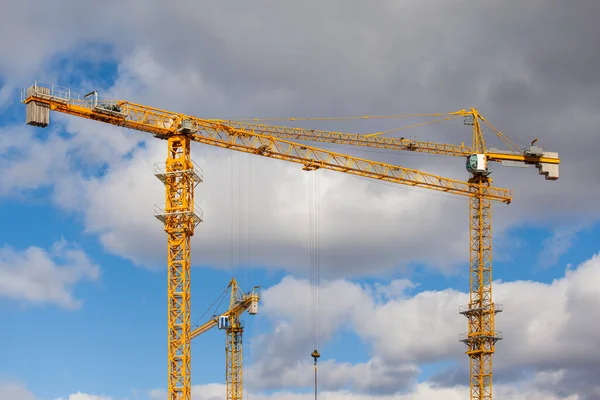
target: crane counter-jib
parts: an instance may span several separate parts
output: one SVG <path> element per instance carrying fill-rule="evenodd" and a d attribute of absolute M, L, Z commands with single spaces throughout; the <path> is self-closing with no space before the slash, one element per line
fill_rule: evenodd
<path fill-rule="evenodd" d="M 29 106 L 27 124 L 47 127 L 50 118 L 45 115 L 39 116 L 40 112 L 49 114 L 50 110 L 150 133 L 159 138 L 166 139 L 171 136 L 186 134 L 194 141 L 214 146 L 302 164 L 306 170 L 322 168 L 368 178 L 466 196 L 472 196 L 474 190 L 486 199 L 509 204 L 512 200 L 512 190 L 489 186 L 481 190 L 472 184 L 394 165 L 364 159 L 317 148 L 263 134 L 237 129 L 215 120 L 202 119 L 123 101 L 103 102 L 94 97 L 90 99 L 78 100 L 62 98 L 30 88 L 23 102 Z"/>

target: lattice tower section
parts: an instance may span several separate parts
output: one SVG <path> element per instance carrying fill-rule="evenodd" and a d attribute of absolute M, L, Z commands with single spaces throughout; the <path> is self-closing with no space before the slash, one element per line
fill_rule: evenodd
<path fill-rule="evenodd" d="M 470 301 L 467 306 L 461 307 L 460 312 L 468 318 L 468 333 L 461 335 L 461 341 L 465 343 L 467 347 L 466 353 L 470 358 L 470 400 L 492 400 L 492 356 L 495 350 L 495 343 L 503 338 L 501 333 L 494 330 L 494 318 L 496 313 L 502 311 L 502 306 L 494 304 L 492 300 L 492 226 L 491 201 L 484 197 L 491 183 L 491 179 L 486 175 L 474 175 L 469 181 L 477 185 L 472 188 L 473 194 L 470 198 Z"/>
<path fill-rule="evenodd" d="M 243 392 L 242 377 L 242 339 L 243 327 L 239 326 L 231 328 L 226 331 L 227 335 L 226 364 L 226 386 L 227 400 L 242 400 Z"/>
<path fill-rule="evenodd" d="M 169 136 L 167 158 L 163 168 L 155 165 L 155 174 L 166 186 L 166 202 L 163 208 L 155 205 L 155 216 L 164 223 L 164 228 L 168 237 L 168 357 L 169 366 L 168 381 L 169 400 L 191 400 L 190 345 L 190 240 L 194 233 L 194 229 L 202 220 L 202 213 L 194 204 L 194 190 L 197 184 L 202 181 L 201 173 L 190 159 L 190 140 L 186 135 Z"/>

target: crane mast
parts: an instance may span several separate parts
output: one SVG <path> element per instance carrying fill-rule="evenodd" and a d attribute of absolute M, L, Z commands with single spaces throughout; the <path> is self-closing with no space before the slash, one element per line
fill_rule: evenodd
<path fill-rule="evenodd" d="M 502 306 L 495 307 L 492 298 L 492 210 L 491 203 L 484 197 L 492 182 L 487 165 L 483 168 L 472 170 L 469 182 L 474 184 L 473 191 L 474 195 L 470 197 L 469 217 L 470 221 L 470 266 L 469 303 L 467 307 L 463 307 L 458 311 L 468 318 L 468 333 L 460 339 L 467 345 L 466 353 L 469 357 L 470 363 L 470 399 L 477 400 L 492 400 L 492 356 L 495 351 L 495 345 L 497 341 L 502 339 L 501 333 L 495 331 L 495 313 L 502 311 Z M 483 137 L 478 118 L 473 118 L 473 149 L 481 153 L 485 151 Z"/>
<path fill-rule="evenodd" d="M 166 172 L 161 180 L 165 183 L 166 191 L 166 205 L 163 213 L 157 214 L 159 219 L 163 220 L 168 239 L 168 324 L 169 344 L 168 348 L 169 370 L 169 391 L 172 400 L 191 400 L 190 339 L 190 240 L 194 233 L 194 229 L 202 217 L 195 212 L 194 203 L 194 188 L 198 181 L 190 156 L 190 139 L 183 135 L 174 135 L 168 139 L 168 152 L 166 164 Z"/>
<path fill-rule="evenodd" d="M 164 223 L 168 238 L 169 287 L 169 400 L 191 400 L 190 357 L 190 340 L 207 329 L 202 327 L 190 332 L 190 240 L 195 228 L 203 220 L 202 212 L 194 204 L 194 188 L 202 179 L 201 173 L 190 158 L 190 142 L 194 141 L 213 146 L 301 164 L 306 171 L 322 168 L 368 178 L 471 197 L 471 298 L 468 310 L 469 326 L 468 340 L 472 364 L 471 392 L 483 396 L 487 387 L 491 396 L 491 355 L 493 351 L 493 340 L 486 337 L 493 335 L 493 304 L 491 298 L 491 201 L 511 204 L 512 191 L 491 186 L 488 175 L 479 173 L 479 165 L 475 163 L 475 172 L 468 183 L 394 165 L 359 158 L 300 144 L 250 129 L 243 129 L 223 121 L 204 119 L 158 109 L 121 100 L 100 100 L 95 90 L 81 98 L 66 88 L 35 83 L 21 93 L 21 101 L 27 105 L 26 121 L 29 125 L 45 127 L 50 123 L 50 110 L 58 112 L 149 133 L 157 138 L 167 140 L 168 154 L 164 170 L 159 168 L 155 175 L 165 184 L 166 203 L 163 210 L 157 206 L 155 216 Z M 227 364 L 228 400 L 240 400 L 242 387 L 241 370 L 241 339 L 243 328 L 234 317 L 232 327 L 227 332 Z M 443 152 L 457 147 L 431 144 L 431 151 Z M 479 306 L 490 308 L 477 312 Z M 487 278 L 489 285 L 481 285 Z M 476 385 L 479 391 L 472 390 Z"/>
<path fill-rule="evenodd" d="M 243 367 L 242 366 L 242 341 L 243 327 L 241 323 L 239 314 L 232 314 L 229 318 L 229 325 L 225 328 L 226 334 L 226 400 L 242 400 L 243 395 L 242 380 Z M 231 304 L 236 303 L 237 285 L 231 289 Z"/>

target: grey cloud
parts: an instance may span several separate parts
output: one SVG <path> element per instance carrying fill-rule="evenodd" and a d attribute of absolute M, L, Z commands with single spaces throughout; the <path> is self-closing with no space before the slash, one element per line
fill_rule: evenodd
<path fill-rule="evenodd" d="M 562 380 L 552 385 L 548 388 L 559 395 L 566 396 L 573 393 L 578 394 L 582 400 L 593 400 L 599 398 L 600 394 L 600 386 L 597 379 L 600 373 L 600 367 L 597 362 L 592 365 L 583 365 L 579 368 L 566 371 Z"/>
<path fill-rule="evenodd" d="M 319 391 L 324 392 L 332 392 L 344 390 L 349 390 L 355 393 L 368 394 L 376 396 L 390 395 L 411 390 L 421 370 L 415 365 L 395 365 L 384 362 L 381 358 L 375 357 L 365 362 L 355 364 L 328 359 L 320 362 L 318 367 Z M 267 390 L 287 388 L 310 388 L 314 381 L 313 369 L 310 361 L 302 361 L 273 368 L 268 371 L 262 370 L 254 371 L 248 376 L 249 390 Z"/>
<path fill-rule="evenodd" d="M 590 106 L 598 92 L 593 82 L 583 86 L 577 76 L 554 64 L 536 62 L 561 55 L 561 62 L 574 66 L 591 45 L 585 22 L 598 7 L 589 2 L 583 14 L 574 5 L 520 6 L 517 14 L 511 5 L 481 4 L 464 8 L 461 2 L 433 6 L 416 3 L 405 5 L 382 1 L 366 7 L 362 3 L 268 4 L 239 5 L 187 2 L 165 14 L 163 6 L 130 2 L 117 14 L 110 5 L 96 11 L 112 24 L 108 30 L 98 18 L 88 22 L 78 39 L 71 37 L 54 49 L 52 40 L 31 42 L 32 49 L 40 44 L 49 55 L 92 41 L 109 43 L 121 63 L 117 83 L 107 91 L 111 95 L 206 117 L 377 114 L 448 111 L 475 105 L 501 130 L 525 143 L 538 135 L 547 150 L 558 150 L 564 161 L 559 182 L 544 182 L 534 169 L 527 171 L 499 167 L 494 173 L 495 185 L 515 188 L 515 202 L 508 207 L 495 207 L 494 230 L 499 240 L 505 227 L 532 222 L 546 224 L 548 220 L 598 218 L 598 207 L 594 199 L 600 192 L 593 153 L 597 118 Z M 447 260 L 451 264 L 466 260 L 466 246 L 446 238 L 466 236 L 466 202 L 458 215 L 453 206 L 439 201 L 430 191 L 431 202 L 413 213 L 427 218 L 421 225 L 438 224 L 436 240 L 455 255 L 433 260 L 421 234 L 398 236 L 407 257 L 391 253 L 394 244 L 373 237 L 373 242 L 343 247 L 324 243 L 322 252 L 327 271 L 342 265 L 344 271 L 359 272 L 367 260 L 375 264 L 368 269 L 374 272 L 403 265 L 407 258 L 434 264 Z M 463 161 L 409 154 L 377 154 L 360 149 L 354 153 L 466 180 Z M 156 264 L 162 255 L 147 252 L 147 247 L 130 246 L 120 232 L 103 225 L 89 230 L 106 233 L 102 240 L 110 249 L 141 264 Z M 470 132 L 457 124 L 402 133 L 435 140 L 452 142 L 469 141 Z M 332 222 L 331 229 L 349 231 L 354 220 L 357 231 L 380 224 L 373 213 Z M 261 261 L 280 267 L 284 260 L 283 254 L 294 254 L 295 245 L 280 241 L 277 252 L 260 251 Z M 392 128 L 397 121 L 372 125 L 340 123 L 321 125 L 331 129 L 355 130 Z M 74 21 L 85 21 L 83 10 L 61 1 L 53 12 L 72 12 Z M 23 61 L 39 66 L 41 61 L 18 53 L 8 61 L 13 71 Z M 72 120 L 70 125 L 81 131 L 98 126 Z M 276 162 L 270 161 L 272 168 L 265 167 L 259 179 L 268 179 Z M 573 193 L 579 193 L 577 208 L 566 206 Z M 557 34 L 557 21 L 572 27 Z M 203 262 L 214 265 L 221 261 L 210 256 Z M 115 137 L 114 129 L 106 127 L 105 137 Z M 215 152 L 195 146 L 195 154 Z M 374 194 L 382 185 L 367 184 Z M 225 250 L 211 242 L 206 249 Z M 586 58 L 585 65 L 594 66 L 598 61 Z M 334 221 L 331 209 L 327 209 L 328 221 Z M 333 240 L 331 234 L 323 234 L 323 241 Z M 340 209 L 342 199 L 329 206 Z M 132 133 L 128 137 L 141 139 L 144 135 Z M 44 23 L 30 29 L 44 29 Z M 88 153 L 98 154 L 97 146 Z M 500 141 L 489 138 L 490 145 Z M 300 259 L 298 253 L 289 259 Z"/>
<path fill-rule="evenodd" d="M 600 369 L 597 353 L 592 349 L 600 348 L 597 333 L 599 326 L 596 320 L 589 317 L 589 311 L 598 308 L 598 297 L 593 288 L 598 279 L 598 256 L 595 257 L 579 266 L 575 271 L 568 270 L 563 278 L 548 285 L 530 282 L 503 283 L 496 286 L 495 294 L 504 304 L 504 313 L 498 315 L 496 328 L 504 331 L 504 340 L 497 345 L 494 360 L 494 381 L 500 384 L 513 382 L 533 371 L 559 374 L 559 379 L 545 386 L 548 390 L 561 396 L 577 394 L 584 399 L 595 399 L 600 392 L 600 387 L 593 378 Z M 464 382 L 468 376 L 468 366 L 462 359 L 460 368 L 443 371 L 431 380 L 442 386 L 449 387 Z M 531 306 L 537 300 L 542 306 Z M 522 307 L 533 307 L 527 311 Z"/>
<path fill-rule="evenodd" d="M 600 216 L 597 199 L 600 194 L 597 156 L 599 119 L 596 108 L 600 93 L 597 75 L 600 59 L 596 46 L 600 3 L 592 0 L 567 3 L 555 0 L 547 2 L 468 3 L 461 1 L 435 3 L 382 1 L 368 4 L 357 2 L 244 3 L 184 2 L 175 8 L 150 2 L 102 2 L 83 9 L 78 2 L 61 1 L 35 6 L 42 17 L 26 24 L 16 15 L 27 15 L 34 2 L 11 3 L 5 9 L 0 31 L 5 38 L 20 31 L 19 41 L 2 41 L 0 67 L 3 80 L 13 86 L 37 77 L 61 80 L 60 71 L 44 70 L 45 62 L 54 55 L 96 40 L 113 45 L 121 66 L 119 80 L 109 93 L 148 104 L 206 117 L 251 116 L 325 116 L 449 111 L 474 105 L 503 132 L 525 144 L 536 136 L 547 150 L 558 150 L 563 160 L 559 182 L 543 182 L 536 172 L 496 167 L 494 184 L 515 189 L 515 202 L 507 207 L 495 207 L 494 233 L 501 234 L 503 228 L 529 223 L 548 224 L 554 221 L 596 219 Z M 323 252 L 328 269 L 336 267 L 340 272 L 392 268 L 404 260 L 425 259 L 432 263 L 440 262 L 432 254 L 454 262 L 466 261 L 466 202 L 451 205 L 428 193 L 427 200 L 415 195 L 420 206 L 391 218 L 378 210 L 409 207 L 415 199 L 391 196 L 378 185 L 358 186 L 346 179 L 337 187 L 338 201 L 329 200 L 330 227 L 363 233 L 357 221 L 379 228 L 387 242 L 375 237 L 368 243 L 358 234 L 351 238 L 330 236 Z M 151 205 L 162 197 L 161 188 L 140 175 L 152 173 L 150 158 L 164 156 L 157 151 L 143 152 L 144 164 L 132 166 L 118 160 L 125 147 L 108 127 L 98 128 L 116 141 L 109 150 L 90 136 L 82 141 L 96 144 L 91 152 L 110 159 L 113 175 L 98 181 L 76 183 L 77 187 L 65 186 L 72 194 L 82 187 L 86 203 L 72 206 L 86 213 L 87 229 L 100 235 L 106 247 L 141 264 L 160 263 L 161 230 L 151 218 Z M 299 270 L 303 269 L 305 251 L 293 235 L 285 236 L 267 216 L 288 202 L 268 202 L 264 209 L 255 208 L 255 221 L 265 217 L 262 229 L 274 233 L 264 243 L 277 242 L 278 254 L 262 245 L 261 260 L 277 266 L 288 260 Z M 211 214 L 228 196 L 206 198 L 208 221 L 199 231 L 195 244 L 206 239 L 198 254 L 211 247 L 216 251 L 202 262 L 218 264 L 217 252 L 228 253 L 207 240 L 210 235 L 218 243 L 225 242 L 227 228 L 217 236 L 215 228 L 228 225 L 228 217 Z M 384 156 L 391 161 L 466 179 L 462 161 L 399 154 Z M 464 128 L 454 129 L 442 125 L 405 134 L 445 142 L 469 142 L 470 134 Z M 271 184 L 301 185 L 284 174 L 275 176 L 276 164 L 265 164 L 259 175 Z M 110 180 L 127 178 L 139 188 L 127 192 Z M 351 201 L 366 203 L 377 212 L 356 214 Z M 69 20 L 72 35 L 52 27 L 53 21 Z M 197 154 L 215 155 L 212 161 L 227 156 L 195 146 Z M 82 132 L 96 126 L 73 121 L 73 129 Z M 353 131 L 362 128 L 351 124 L 322 125 Z M 34 175 L 29 182 L 47 182 L 47 176 Z M 342 206 L 345 213 L 334 220 L 333 209 Z M 138 231 L 157 232 L 148 238 L 135 235 Z M 213 182 L 225 182 L 214 167 Z M 107 180 L 113 193 L 102 198 Z M 394 126 L 395 122 L 377 124 L 377 129 Z M 266 193 L 275 199 L 281 192 L 274 189 Z M 504 346 L 505 357 L 518 357 Z M 61 159 L 52 168 L 63 172 Z M 123 222 L 123 209 L 132 220 Z M 218 189 L 207 184 L 199 190 Z M 372 193 L 380 195 L 374 203 Z"/>

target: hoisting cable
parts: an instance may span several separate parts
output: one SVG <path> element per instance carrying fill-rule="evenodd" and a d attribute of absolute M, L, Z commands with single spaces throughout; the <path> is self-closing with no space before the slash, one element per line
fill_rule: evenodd
<path fill-rule="evenodd" d="M 230 214 L 229 212 L 230 220 L 230 267 L 233 272 L 234 265 L 234 172 L 233 161 L 234 155 L 232 151 L 229 158 L 230 164 Z"/>
<path fill-rule="evenodd" d="M 221 305 L 224 300 L 225 300 L 227 292 L 228 292 L 229 288 L 227 287 L 219 296 L 208 309 L 204 312 L 192 326 L 192 329 L 194 329 L 200 325 L 200 322 L 204 317 L 213 307 L 218 301 L 218 305 L 215 308 L 216 311 Z"/>
<path fill-rule="evenodd" d="M 238 178 L 239 176 L 238 199 L 239 203 L 238 208 L 238 219 L 239 223 L 238 228 L 238 245 L 239 275 L 239 283 L 240 289 L 244 287 L 245 262 L 244 257 L 244 241 L 245 231 L 244 220 L 245 216 L 244 209 L 244 170 L 245 172 L 244 164 L 248 155 L 238 153 Z"/>
<path fill-rule="evenodd" d="M 319 342 L 319 285 L 320 283 L 319 246 L 319 175 L 318 170 L 313 171 L 309 171 L 309 214 L 310 258 L 310 272 L 311 300 L 311 331 L 314 351 L 310 354 L 314 361 L 314 388 L 315 400 L 317 400 L 318 391 L 317 368 L 317 359 L 321 356 L 318 350 Z"/>
<path fill-rule="evenodd" d="M 247 216 L 248 214 L 247 233 L 247 250 L 246 261 L 248 266 L 252 265 L 251 252 L 251 244 L 252 208 L 252 157 L 247 154 L 248 165 L 246 169 L 248 173 L 247 195 L 246 202 L 248 205 L 248 209 Z M 252 348 L 251 338 L 255 335 L 256 325 L 251 321 L 251 330 L 250 335 L 244 335 L 243 338 L 246 342 L 241 344 L 247 353 L 246 360 L 243 364 L 242 372 L 244 376 L 247 376 L 250 362 L 252 359 L 253 355 L 251 350 Z M 248 267 L 248 281 L 253 282 L 252 269 Z M 245 393 L 241 394 L 243 398 L 248 399 L 248 388 L 245 386 Z"/>

